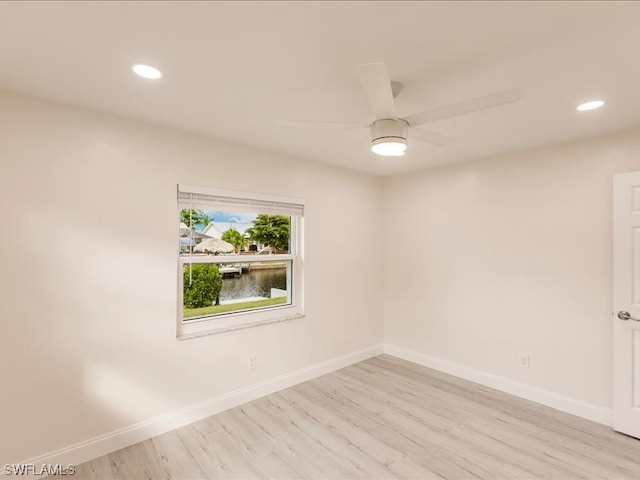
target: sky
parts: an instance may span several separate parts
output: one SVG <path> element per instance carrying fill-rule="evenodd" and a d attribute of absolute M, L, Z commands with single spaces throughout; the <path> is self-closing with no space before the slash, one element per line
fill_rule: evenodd
<path fill-rule="evenodd" d="M 251 224 L 258 214 L 250 213 L 243 213 L 223 211 L 204 211 L 203 213 L 207 215 L 212 222 L 219 222 L 225 224 L 233 224 L 235 223 L 242 224 L 235 228 L 231 225 L 224 226 L 222 229 L 233 228 L 243 233 Z M 194 230 L 201 232 L 206 228 L 206 225 L 194 225 Z"/>
<path fill-rule="evenodd" d="M 209 216 L 210 219 L 217 222 L 228 222 L 247 223 L 251 223 L 257 216 L 257 214 L 247 213 L 243 213 L 220 211 L 205 211 L 204 213 Z"/>

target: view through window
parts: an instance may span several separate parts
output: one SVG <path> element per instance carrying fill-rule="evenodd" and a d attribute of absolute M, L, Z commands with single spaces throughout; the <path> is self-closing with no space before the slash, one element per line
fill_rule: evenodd
<path fill-rule="evenodd" d="M 299 306 L 300 300 L 297 289 L 300 289 L 299 230 L 303 211 L 301 205 L 263 197 L 253 197 L 249 194 L 234 196 L 185 191 L 178 191 L 179 241 L 179 270 L 181 306 L 180 319 L 183 324 L 196 321 L 242 315 L 288 307 Z"/>

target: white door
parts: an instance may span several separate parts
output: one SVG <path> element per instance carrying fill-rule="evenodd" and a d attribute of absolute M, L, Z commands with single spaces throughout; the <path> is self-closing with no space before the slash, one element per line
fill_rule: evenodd
<path fill-rule="evenodd" d="M 640 438 L 640 172 L 614 175 L 613 250 L 613 302 L 614 396 L 613 412 L 614 416 L 613 428 L 617 431 Z"/>

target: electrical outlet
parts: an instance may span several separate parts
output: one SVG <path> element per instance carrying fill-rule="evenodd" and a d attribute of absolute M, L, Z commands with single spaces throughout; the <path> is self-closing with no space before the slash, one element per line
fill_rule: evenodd
<path fill-rule="evenodd" d="M 518 363 L 519 367 L 526 369 L 529 369 L 529 355 L 527 354 L 519 353 L 518 356 Z"/>
<path fill-rule="evenodd" d="M 247 369 L 251 370 L 256 368 L 256 354 L 252 354 L 247 357 Z"/>

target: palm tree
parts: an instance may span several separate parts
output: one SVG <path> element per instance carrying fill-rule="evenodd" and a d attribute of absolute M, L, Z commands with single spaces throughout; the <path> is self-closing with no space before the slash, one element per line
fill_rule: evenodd
<path fill-rule="evenodd" d="M 247 242 L 247 238 L 242 234 L 236 230 L 231 228 L 222 233 L 221 239 L 229 243 L 234 246 L 236 253 L 240 253 L 242 248 L 246 246 Z"/>
<path fill-rule="evenodd" d="M 188 226 L 186 227 L 191 227 L 197 224 L 198 220 L 203 213 L 199 211 L 194 209 L 184 209 L 180 211 L 181 218 L 181 222 Z"/>
<path fill-rule="evenodd" d="M 206 213 L 202 212 L 200 212 L 200 216 L 198 218 L 197 225 L 200 225 L 204 228 L 202 229 L 206 228 L 213 219 L 214 218 L 209 217 Z"/>
<path fill-rule="evenodd" d="M 209 223 L 214 219 L 210 217 L 204 212 L 199 210 L 191 209 L 184 209 L 180 211 L 181 217 L 181 221 L 186 225 L 191 228 L 202 225 L 203 229 L 207 227 Z"/>

